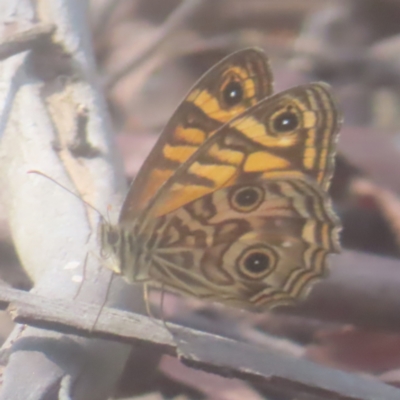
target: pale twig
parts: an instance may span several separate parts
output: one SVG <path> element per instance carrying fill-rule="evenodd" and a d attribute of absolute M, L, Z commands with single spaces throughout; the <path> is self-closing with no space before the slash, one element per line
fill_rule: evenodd
<path fill-rule="evenodd" d="M 240 33 L 230 33 L 222 34 L 206 38 L 199 37 L 193 34 L 189 31 L 185 31 L 178 39 L 176 36 L 171 38 L 169 42 L 160 51 L 156 52 L 151 55 L 133 71 L 134 77 L 130 79 L 130 84 L 131 102 L 137 99 L 134 97 L 139 95 L 143 87 L 153 73 L 168 61 L 182 57 L 213 51 L 227 51 L 250 46 L 249 41 Z M 287 57 L 292 54 L 290 48 L 279 46 L 271 44 L 263 47 L 267 53 L 277 55 L 281 57 Z"/>
<path fill-rule="evenodd" d="M 105 338 L 122 343 L 147 345 L 149 350 L 154 350 L 178 356 L 182 362 L 190 366 L 222 375 L 235 377 L 285 393 L 303 394 L 314 399 L 354 399 L 372 400 L 376 399 L 395 400 L 400 399 L 400 390 L 384 384 L 376 380 L 336 370 L 304 360 L 282 354 L 273 346 L 256 346 L 203 332 L 170 324 L 168 329 L 145 316 L 114 309 L 105 308 L 93 330 L 90 321 L 98 312 L 97 306 L 85 303 L 71 302 L 60 299 L 51 299 L 13 289 L 5 288 L 0 294 L 0 300 L 10 303 L 10 312 L 14 319 L 19 322 L 75 334 Z M 173 339 L 168 330 L 173 330 Z"/>
<path fill-rule="evenodd" d="M 193 15 L 204 2 L 200 0 L 184 0 L 169 16 L 162 25 L 155 33 L 152 39 L 147 46 L 134 56 L 133 59 L 118 71 L 111 75 L 105 82 L 105 88 L 110 91 L 116 84 L 119 81 L 133 70 L 137 68 L 159 50 L 174 32 Z"/>
<path fill-rule="evenodd" d="M 108 26 L 109 22 L 115 11 L 122 1 L 120 0 L 108 0 L 104 5 L 101 10 L 94 27 L 93 30 L 93 36 L 96 37 L 102 35 Z"/>
<path fill-rule="evenodd" d="M 11 35 L 0 42 L 0 60 L 3 60 L 16 54 L 32 49 L 36 45 L 44 40 L 49 38 L 55 30 L 55 25 L 51 24 L 43 24 L 45 23 L 35 25 L 26 30 Z"/>
<path fill-rule="evenodd" d="M 2 201 L 20 261 L 33 283 L 35 292 L 50 300 L 55 297 L 72 299 L 82 278 L 82 264 L 88 249 L 100 253 L 99 244 L 91 234 L 97 218 L 80 199 L 74 198 L 48 180 L 25 172 L 35 169 L 53 177 L 64 186 L 71 187 L 73 192 L 82 194 L 87 202 L 104 211 L 108 203 L 117 204 L 123 194 L 125 181 L 116 151 L 111 144 L 112 135 L 103 98 L 96 84 L 89 31 L 87 25 L 87 1 L 43 0 L 38 8 L 30 1 L 8 0 L 0 3 L 0 15 L 4 15 L 9 3 L 15 9 L 14 24 L 0 24 L 0 38 L 4 44 L 10 42 L 10 30 L 23 26 L 33 18 L 42 19 L 58 28 L 49 39 L 37 40 L 40 35 L 15 36 L 8 54 L 24 51 L 2 61 L 0 71 L 1 147 L 0 180 L 3 193 Z M 35 393 L 36 398 L 52 398 L 55 392 L 64 398 L 85 399 L 105 399 L 110 396 L 120 376 L 131 350 L 129 346 L 108 342 L 92 340 L 29 327 L 16 326 L 1 348 L 10 350 L 12 356 L 2 370 L 0 399 L 29 398 Z M 75 135 L 77 111 L 87 109 L 89 122 L 84 126 L 91 140 L 101 151 L 101 158 L 74 157 L 67 147 Z M 107 288 L 106 273 L 92 257 L 86 268 L 86 279 L 78 297 L 98 305 L 104 298 L 103 290 Z M 118 290 L 111 291 L 110 302 L 117 306 L 134 307 L 125 300 L 133 292 L 117 281 Z M 30 341 L 22 352 L 14 350 Z M 50 89 L 49 82 L 58 86 Z"/>

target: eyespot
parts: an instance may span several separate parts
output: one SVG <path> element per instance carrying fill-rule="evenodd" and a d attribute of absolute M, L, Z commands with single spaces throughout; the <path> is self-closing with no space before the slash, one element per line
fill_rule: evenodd
<path fill-rule="evenodd" d="M 274 269 L 276 257 L 275 253 L 269 248 L 263 245 L 259 245 L 245 250 L 239 258 L 238 262 L 238 266 L 239 270 L 246 278 L 257 279 L 264 276 L 268 274 Z"/>
<path fill-rule="evenodd" d="M 299 119 L 295 112 L 291 111 L 290 108 L 285 111 L 281 113 L 277 116 L 274 119 L 273 123 L 273 127 L 276 132 L 281 133 L 292 131 L 298 127 L 299 125 Z"/>
<path fill-rule="evenodd" d="M 264 191 L 261 187 L 257 186 L 242 186 L 244 187 L 234 188 L 230 194 L 230 203 L 232 208 L 237 211 L 242 212 L 250 212 L 258 208 L 264 199 Z"/>
<path fill-rule="evenodd" d="M 235 74 L 229 74 L 225 79 L 221 86 L 220 91 L 221 91 L 222 99 L 223 104 L 229 108 L 235 106 L 240 103 L 241 103 L 244 97 L 244 91 L 243 84 L 240 78 Z"/>

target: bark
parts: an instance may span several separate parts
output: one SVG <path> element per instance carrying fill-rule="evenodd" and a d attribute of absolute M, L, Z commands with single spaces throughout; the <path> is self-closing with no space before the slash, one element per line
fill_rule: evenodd
<path fill-rule="evenodd" d="M 2 22 L 0 26 L 1 48 L 14 55 L 0 63 L 0 103 L 1 107 L 0 178 L 3 199 L 14 242 L 22 264 L 34 283 L 33 292 L 49 298 L 77 299 L 96 304 L 102 304 L 111 274 L 99 264 L 99 257 L 89 256 L 86 267 L 84 261 L 87 254 L 100 254 L 94 234 L 99 216 L 80 200 L 42 176 L 27 173 L 31 170 L 38 170 L 48 175 L 106 214 L 107 204 L 112 204 L 115 212 L 125 189 L 124 179 L 118 156 L 114 148 L 105 102 L 96 83 L 95 67 L 87 21 L 87 2 L 80 0 L 46 0 L 34 2 L 27 0 L 8 0 L 0 3 Z M 131 349 L 129 345 L 98 339 L 86 338 L 18 325 L 3 346 L 2 352 L 7 354 L 7 362 L 0 386 L 0 399 L 107 399 L 123 369 Z M 109 297 L 109 304 L 127 307 L 127 302 L 134 291 L 117 280 Z"/>
<path fill-rule="evenodd" d="M 395 400 L 400 398 L 400 390 L 373 379 L 329 368 L 300 358 L 289 356 L 270 344 L 262 346 L 240 342 L 219 336 L 168 323 L 167 325 L 148 317 L 129 312 L 105 308 L 94 329 L 84 316 L 94 317 L 97 313 L 97 308 L 88 304 L 58 300 L 51 301 L 46 298 L 8 288 L 4 297 L 12 303 L 11 313 L 15 319 L 31 324 L 65 332 L 74 332 L 83 336 L 88 335 L 116 340 L 122 343 L 130 343 L 137 347 L 146 349 L 146 355 L 162 352 L 178 356 L 181 362 L 191 367 L 220 375 L 243 379 L 258 387 L 301 398 L 314 399 L 372 400 L 376 399 Z"/>

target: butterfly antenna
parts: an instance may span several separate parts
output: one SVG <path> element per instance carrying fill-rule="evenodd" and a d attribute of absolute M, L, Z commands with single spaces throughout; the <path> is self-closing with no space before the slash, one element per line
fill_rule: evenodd
<path fill-rule="evenodd" d="M 29 170 L 28 173 L 31 173 L 39 175 L 46 178 L 74 196 L 90 208 L 99 214 L 102 220 L 106 220 L 101 212 L 95 207 L 80 197 L 80 196 L 64 186 L 53 178 L 39 171 L 35 170 Z"/>

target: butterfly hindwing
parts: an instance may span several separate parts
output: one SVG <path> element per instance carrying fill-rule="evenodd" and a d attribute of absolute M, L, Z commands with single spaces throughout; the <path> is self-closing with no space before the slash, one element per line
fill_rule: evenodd
<path fill-rule="evenodd" d="M 220 189 L 178 209 L 163 217 L 159 217 L 163 221 L 157 233 L 162 239 L 152 253 L 152 266 L 149 279 L 162 283 L 165 287 L 175 291 L 244 308 L 264 309 L 279 305 L 292 303 L 296 298 L 305 296 L 312 282 L 326 274 L 326 258 L 329 253 L 339 251 L 338 233 L 340 224 L 331 209 L 329 199 L 316 185 L 306 180 L 291 179 L 261 180 Z"/>

